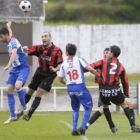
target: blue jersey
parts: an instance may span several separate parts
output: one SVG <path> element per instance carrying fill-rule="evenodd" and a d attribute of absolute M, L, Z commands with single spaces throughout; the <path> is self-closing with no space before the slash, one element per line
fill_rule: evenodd
<path fill-rule="evenodd" d="M 10 41 L 8 41 L 10 42 L 6 44 L 7 46 L 7 48 L 10 58 L 12 54 L 12 49 L 17 48 L 17 55 L 15 59 L 12 64 L 14 68 L 15 67 L 20 66 L 21 65 L 25 63 L 26 63 L 27 54 L 24 52 L 22 47 L 20 43 L 15 37 L 11 37 Z"/>

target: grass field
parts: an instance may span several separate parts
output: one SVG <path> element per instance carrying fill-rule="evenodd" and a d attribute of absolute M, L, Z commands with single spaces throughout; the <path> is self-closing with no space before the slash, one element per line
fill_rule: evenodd
<path fill-rule="evenodd" d="M 29 122 L 26 122 L 21 119 L 20 120 L 16 122 L 12 122 L 12 123 L 8 125 L 4 125 L 3 123 L 8 117 L 9 113 L 7 112 L 2 112 L 1 110 L 0 115 L 0 140 L 83 140 L 133 140 L 140 140 L 140 133 L 136 134 L 137 133 L 131 133 L 130 129 L 129 124 L 124 114 L 114 113 L 112 114 L 113 118 L 113 119 L 119 130 L 117 133 L 113 134 L 110 130 L 104 116 L 100 117 L 98 121 L 87 130 L 86 135 L 86 139 L 85 137 L 77 136 L 75 137 L 71 136 L 71 131 L 70 127 L 72 124 L 72 118 L 71 120 L 72 113 L 70 112 L 49 112 L 35 113 L 32 118 Z M 136 115 L 136 120 L 137 124 L 140 124 L 140 115 Z M 80 114 L 79 127 L 82 117 L 82 111 Z"/>

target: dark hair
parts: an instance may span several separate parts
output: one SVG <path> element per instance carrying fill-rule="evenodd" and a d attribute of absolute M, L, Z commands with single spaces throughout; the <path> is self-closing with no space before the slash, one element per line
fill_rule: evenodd
<path fill-rule="evenodd" d="M 0 29 L 0 34 L 6 35 L 7 33 L 9 36 L 9 30 L 8 29 L 4 27 L 5 28 Z"/>
<path fill-rule="evenodd" d="M 70 43 L 66 45 L 66 50 L 70 56 L 74 56 L 76 53 L 77 49 L 76 45 L 72 44 L 71 45 Z"/>
<path fill-rule="evenodd" d="M 48 33 L 51 38 L 51 33 L 46 31 L 43 33 Z"/>
<path fill-rule="evenodd" d="M 110 49 L 109 48 L 105 48 L 104 51 L 109 51 Z"/>
<path fill-rule="evenodd" d="M 115 58 L 116 56 L 116 58 L 120 55 L 121 51 L 119 47 L 115 45 L 111 46 L 110 47 L 111 54 L 112 52 Z"/>

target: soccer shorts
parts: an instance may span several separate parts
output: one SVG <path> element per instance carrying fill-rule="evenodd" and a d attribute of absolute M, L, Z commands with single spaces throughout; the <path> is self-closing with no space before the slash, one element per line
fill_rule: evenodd
<path fill-rule="evenodd" d="M 113 86 L 115 85 L 111 86 L 103 86 L 100 90 L 100 94 L 101 100 L 104 105 L 111 105 L 110 101 L 111 102 L 115 104 L 118 105 L 119 105 L 123 103 L 125 99 L 124 95 L 121 91 L 120 87 L 118 86 Z"/>
<path fill-rule="evenodd" d="M 48 74 L 44 75 L 44 74 L 40 72 L 41 71 L 37 69 L 32 79 L 30 84 L 28 86 L 30 89 L 37 90 L 38 87 L 45 90 L 45 91 L 49 92 L 51 90 L 52 84 L 57 75 L 54 73 L 55 74 L 50 74 L 50 73 L 47 75 Z"/>
<path fill-rule="evenodd" d="M 71 99 L 71 106 L 73 110 L 79 110 L 80 108 L 80 104 L 82 104 L 85 110 L 92 109 L 93 105 L 93 103 L 92 98 L 90 93 L 87 89 L 85 85 L 86 84 L 71 84 L 73 85 L 68 85 L 67 88 L 68 93 Z"/>
<path fill-rule="evenodd" d="M 16 82 L 16 81 L 20 81 L 23 82 L 23 85 L 26 83 L 30 70 L 29 64 L 27 63 L 25 63 L 21 65 L 16 67 L 13 67 L 9 73 L 8 79 L 7 79 L 6 83 L 7 85 L 10 84 L 14 86 Z"/>
<path fill-rule="evenodd" d="M 101 97 L 99 95 L 98 102 L 98 107 L 103 106 L 103 104 L 101 100 Z"/>

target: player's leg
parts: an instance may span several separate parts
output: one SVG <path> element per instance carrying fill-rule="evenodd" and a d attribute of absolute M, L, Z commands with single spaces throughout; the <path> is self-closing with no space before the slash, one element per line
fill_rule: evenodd
<path fill-rule="evenodd" d="M 4 124 L 8 124 L 12 121 L 14 121 L 18 120 L 18 118 L 15 113 L 15 100 L 13 92 L 14 92 L 14 88 L 15 82 L 17 78 L 15 74 L 13 68 L 9 74 L 7 82 L 8 87 L 7 90 L 7 94 L 8 102 L 10 113 L 10 117 L 6 122 L 5 120 Z"/>
<path fill-rule="evenodd" d="M 94 123 L 103 113 L 103 104 L 100 98 L 99 96 L 98 103 L 99 110 L 94 113 L 91 117 L 86 125 L 86 129 L 88 129 L 88 127 Z"/>
<path fill-rule="evenodd" d="M 112 132 L 112 133 L 116 133 L 118 130 L 115 125 L 113 121 L 112 120 L 111 112 L 110 111 L 108 105 L 104 105 L 103 111 L 104 109 L 104 114 L 108 123 L 110 128 Z"/>
<path fill-rule="evenodd" d="M 36 95 L 36 96 L 31 106 L 31 107 L 28 112 L 26 116 L 25 114 L 23 117 L 24 120 L 29 121 L 31 117 L 39 105 L 41 100 L 42 95 L 47 91 L 48 93 L 51 89 L 51 87 L 54 80 L 56 76 L 48 76 L 44 78 L 40 84 L 36 92 L 37 92 Z"/>
<path fill-rule="evenodd" d="M 79 116 L 79 114 L 80 104 L 75 95 L 70 95 L 69 93 L 71 100 L 71 106 L 73 111 L 72 115 L 73 125 L 72 131 L 72 135 L 75 136 L 79 135 L 78 130 L 77 132 L 77 127 Z"/>
<path fill-rule="evenodd" d="M 112 104 L 110 104 L 111 98 L 110 97 L 106 97 L 105 98 L 104 93 L 100 93 L 101 100 L 104 105 L 103 106 L 103 111 L 107 121 L 112 132 L 112 133 L 116 133 L 118 130 L 115 125 L 112 119 L 111 113 L 108 106 Z"/>
<path fill-rule="evenodd" d="M 30 70 L 29 65 L 27 64 L 23 64 L 25 65 L 20 66 L 18 71 L 19 71 L 17 79 L 15 84 L 15 88 L 17 91 L 20 103 L 20 106 L 18 110 L 16 110 L 16 114 L 19 116 L 18 114 L 22 114 L 20 113 L 22 112 L 26 109 L 25 96 L 25 92 L 22 87 L 24 87 L 22 86 L 26 83 Z"/>
<path fill-rule="evenodd" d="M 131 119 L 133 119 L 135 125 L 135 115 L 132 102 L 131 102 L 129 98 L 125 98 L 125 101 L 128 106 L 130 110 Z"/>
<path fill-rule="evenodd" d="M 82 93 L 81 96 L 77 96 L 78 99 L 81 104 L 83 105 L 84 109 L 83 118 L 81 126 L 79 129 L 80 134 L 83 135 L 85 134 L 86 125 L 88 121 L 90 118 L 91 110 L 92 112 L 93 103 L 91 95 L 85 86 L 81 86 L 80 90 L 81 89 L 80 93 L 81 92 Z"/>

